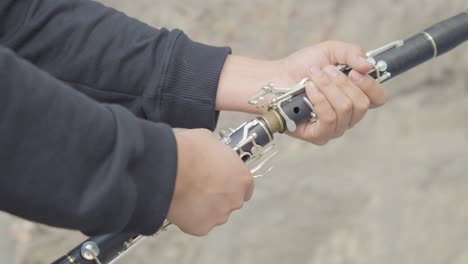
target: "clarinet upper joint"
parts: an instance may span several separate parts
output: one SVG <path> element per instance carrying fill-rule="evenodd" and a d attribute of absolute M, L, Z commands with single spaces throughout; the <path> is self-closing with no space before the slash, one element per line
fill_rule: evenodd
<path fill-rule="evenodd" d="M 378 48 L 367 52 L 366 55 L 368 59 L 368 62 L 372 64 L 373 68 L 367 73 L 376 79 L 380 83 L 385 81 L 392 77 L 391 72 L 387 71 L 388 65 L 386 61 L 382 60 L 376 60 L 376 57 L 388 51 L 402 46 L 405 44 L 403 40 L 397 40 Z M 351 68 L 347 65 L 339 65 L 337 66 L 340 71 L 347 72 L 351 71 Z"/>
<path fill-rule="evenodd" d="M 375 73 L 375 77 L 377 81 L 381 83 L 385 81 L 391 77 L 391 73 L 387 71 L 388 66 L 386 61 L 381 60 L 377 61 L 376 62 L 375 57 L 384 53 L 392 49 L 394 49 L 402 46 L 405 44 L 403 40 L 398 40 L 390 43 L 379 48 L 370 51 L 366 53 L 369 62 L 373 65 L 373 69 L 367 74 L 370 74 Z"/>

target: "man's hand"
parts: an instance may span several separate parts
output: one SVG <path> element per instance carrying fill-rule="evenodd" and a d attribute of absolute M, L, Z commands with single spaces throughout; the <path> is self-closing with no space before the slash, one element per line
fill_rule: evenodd
<path fill-rule="evenodd" d="M 232 110 L 260 114 L 260 110 L 246 104 L 249 99 L 260 91 L 259 87 L 271 81 L 280 87 L 291 87 L 307 76 L 311 80 L 306 88 L 307 95 L 317 111 L 318 121 L 314 123 L 309 123 L 298 125 L 297 130 L 290 135 L 322 146 L 331 139 L 342 136 L 346 130 L 352 127 L 361 120 L 369 108 L 380 106 L 386 102 L 384 88 L 376 81 L 366 74 L 373 66 L 366 60 L 364 51 L 359 47 L 351 44 L 333 41 L 327 41 L 314 46 L 303 49 L 283 59 L 272 61 L 264 61 L 235 56 L 229 56 L 224 66 L 219 85 L 216 101 L 216 109 L 221 110 Z M 348 64 L 353 70 L 346 76 L 334 67 L 339 64 Z"/>
<path fill-rule="evenodd" d="M 168 215 L 168 219 L 186 233 L 198 236 L 206 235 L 213 227 L 223 224 L 227 221 L 231 212 L 242 207 L 244 202 L 251 198 L 253 191 L 253 178 L 245 165 L 234 151 L 222 144 L 211 131 L 203 129 L 191 129 L 176 134 L 178 157 L 178 170 L 174 195 Z"/>
<path fill-rule="evenodd" d="M 366 74 L 373 66 L 367 62 L 364 50 L 357 46 L 341 42 L 327 41 L 312 47 L 303 49 L 281 60 L 281 71 L 283 75 L 282 80 L 291 84 L 297 83 L 306 76 L 311 80 L 306 88 L 307 95 L 317 111 L 318 121 L 314 123 L 307 123 L 299 125 L 296 131 L 290 135 L 306 140 L 315 144 L 322 145 L 334 138 L 342 136 L 347 129 L 351 128 L 363 118 L 369 108 L 383 105 L 386 99 L 383 87 L 375 80 Z M 351 66 L 352 70 L 347 77 L 333 65 L 344 64 Z"/>

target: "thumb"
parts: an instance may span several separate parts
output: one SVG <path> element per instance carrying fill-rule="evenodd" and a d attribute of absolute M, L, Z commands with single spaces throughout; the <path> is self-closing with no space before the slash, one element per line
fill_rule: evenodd
<path fill-rule="evenodd" d="M 336 41 L 327 41 L 320 44 L 319 45 L 330 61 L 331 64 L 335 65 L 340 64 L 344 64 L 349 66 L 353 69 L 359 71 L 357 72 L 366 73 L 372 69 L 372 65 L 367 61 L 367 57 L 364 50 L 360 47 L 356 45 L 348 43 Z"/>

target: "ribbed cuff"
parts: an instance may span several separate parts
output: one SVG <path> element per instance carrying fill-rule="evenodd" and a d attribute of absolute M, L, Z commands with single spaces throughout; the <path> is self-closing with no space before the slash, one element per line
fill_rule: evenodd
<path fill-rule="evenodd" d="M 213 130 L 216 126 L 218 113 L 215 109 L 215 103 L 217 90 L 221 71 L 227 56 L 232 50 L 227 47 L 214 47 L 191 41 L 186 35 L 181 34 L 177 40 L 170 59 L 160 96 L 161 99 L 160 104 L 161 121 L 169 124 L 174 127 L 191 128 L 205 128 Z"/>
<path fill-rule="evenodd" d="M 144 143 L 144 150 L 139 160 L 138 164 L 134 164 L 135 173 L 136 177 L 133 179 L 137 188 L 137 197 L 136 206 L 128 225 L 124 228 L 124 232 L 138 233 L 144 235 L 151 235 L 155 233 L 163 223 L 166 218 L 171 203 L 174 190 L 177 171 L 177 148 L 175 136 L 171 128 L 167 125 L 160 123 L 153 123 L 139 119 L 138 121 L 143 133 Z"/>

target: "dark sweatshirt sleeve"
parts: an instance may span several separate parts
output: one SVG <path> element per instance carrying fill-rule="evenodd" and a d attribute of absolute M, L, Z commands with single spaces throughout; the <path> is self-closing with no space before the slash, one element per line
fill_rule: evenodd
<path fill-rule="evenodd" d="M 0 210 L 49 225 L 80 230 L 88 234 L 108 233 L 121 231 L 148 234 L 154 233 L 164 220 L 172 197 L 177 165 L 176 143 L 172 130 L 168 125 L 150 122 L 136 117 L 122 106 L 101 104 L 69 87 L 26 61 L 19 58 L 10 50 L 0 47 Z"/>
<path fill-rule="evenodd" d="M 0 4 L 0 44 L 8 47 L 27 60 L 96 100 L 123 105 L 138 116 L 157 122 L 165 122 L 174 127 L 194 128 L 199 127 L 214 129 L 216 122 L 215 99 L 220 73 L 226 57 L 231 49 L 207 46 L 190 40 L 182 31 L 162 29 L 158 30 L 94 1 L 84 0 L 2 0 Z"/>

